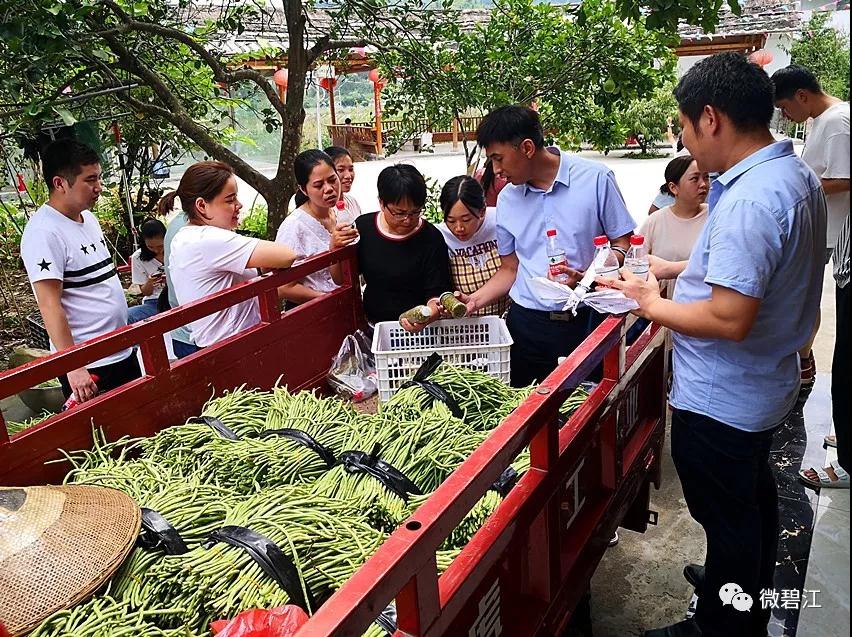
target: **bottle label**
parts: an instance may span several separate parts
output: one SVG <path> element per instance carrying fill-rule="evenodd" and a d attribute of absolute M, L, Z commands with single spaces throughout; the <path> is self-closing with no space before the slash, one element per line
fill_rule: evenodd
<path fill-rule="evenodd" d="M 558 266 L 567 266 L 567 260 L 563 254 L 561 255 L 554 255 L 548 257 L 549 270 L 550 275 L 555 276 L 565 276 L 565 273 L 558 270 Z"/>

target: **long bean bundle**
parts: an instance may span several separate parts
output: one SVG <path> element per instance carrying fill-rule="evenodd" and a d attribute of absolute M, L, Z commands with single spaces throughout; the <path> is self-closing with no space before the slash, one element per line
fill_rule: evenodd
<path fill-rule="evenodd" d="M 480 431 L 489 431 L 495 428 L 531 394 L 534 387 L 514 388 L 504 384 L 500 380 L 481 371 L 465 369 L 442 363 L 429 377 L 429 381 L 434 382 L 446 391 L 461 409 L 463 422 Z M 397 413 L 426 408 L 434 402 L 434 398 L 419 386 L 415 385 L 399 391 L 382 406 L 382 410 Z M 570 416 L 585 399 L 587 394 L 583 389 L 577 389 L 561 408 L 560 413 L 566 417 Z"/>
<path fill-rule="evenodd" d="M 29 634 L 29 637 L 134 637 L 142 635 L 150 637 L 200 637 L 200 633 L 195 633 L 182 626 L 174 629 L 164 629 L 159 625 L 163 620 L 170 621 L 171 617 L 180 615 L 183 609 L 173 608 L 136 608 L 109 595 L 102 595 L 69 609 L 55 613 Z"/>
<path fill-rule="evenodd" d="M 164 485 L 160 491 L 150 494 L 139 501 L 140 506 L 156 511 L 175 529 L 189 549 L 195 548 L 205 541 L 210 533 L 221 527 L 226 516 L 237 500 L 231 491 L 201 482 L 197 477 L 187 482 Z M 155 548 L 136 547 L 111 584 L 115 597 L 131 603 L 136 607 L 144 606 L 143 588 L 149 570 L 163 559 L 165 551 Z"/>
<path fill-rule="evenodd" d="M 268 489 L 234 506 L 223 523 L 250 528 L 275 543 L 291 559 L 297 570 L 303 595 L 307 598 L 310 590 L 317 599 L 339 588 L 378 547 L 386 536 L 367 525 L 362 514 L 342 502 L 322 498 L 301 488 Z M 214 618 L 232 616 L 246 608 L 279 606 L 292 601 L 288 593 L 262 571 L 244 550 L 219 542 L 209 548 L 199 547 L 183 555 L 166 557 L 149 571 L 142 593 L 143 599 L 185 610 L 176 619 L 194 629 L 201 629 Z"/>
<path fill-rule="evenodd" d="M 430 378 L 445 388 L 462 409 L 462 419 L 417 386 L 400 391 L 374 415 L 360 414 L 347 404 L 309 392 L 291 394 L 284 388 L 262 391 L 240 388 L 208 401 L 202 412 L 209 423 L 190 422 L 163 430 L 151 438 L 108 443 L 96 432 L 94 449 L 69 456 L 73 467 L 65 481 L 114 487 L 129 493 L 140 505 L 160 512 L 178 531 L 190 550 L 182 555 L 166 555 L 162 549 L 136 548 L 111 584 L 107 594 L 49 619 L 35 637 L 141 634 L 174 637 L 207 634 L 207 623 L 252 607 L 268 608 L 294 602 L 289 591 L 264 572 L 245 550 L 223 543 L 207 544 L 210 534 L 227 526 L 247 527 L 274 542 L 294 563 L 302 598 L 310 591 L 316 604 L 342 585 L 421 504 L 487 438 L 490 433 L 532 390 L 511 388 L 484 374 L 442 365 Z M 438 569 L 443 572 L 500 503 L 501 496 L 489 490 L 450 535 L 437 555 Z M 379 459 L 401 473 L 412 491 L 398 492 L 363 469 Z M 224 437 L 209 425 L 212 417 L 237 434 L 237 441 Z M 312 448 L 281 429 L 306 433 L 323 448 Z M 512 464 L 519 473 L 527 469 L 530 457 L 526 449 Z M 365 634 L 371 637 L 386 634 L 374 624 Z M 566 407 L 573 410 L 584 397 L 579 393 Z M 95 618 L 80 624 L 84 612 Z M 329 468 L 334 459 L 343 462 Z"/>
<path fill-rule="evenodd" d="M 377 450 L 377 458 L 399 471 L 422 493 L 434 490 L 466 458 L 480 445 L 484 437 L 453 416 L 444 404 L 436 404 L 405 421 L 388 412 L 371 416 L 363 415 L 356 420 L 362 444 L 356 450 L 366 452 Z M 338 466 L 326 473 L 312 485 L 312 492 L 346 502 L 359 509 L 369 511 L 371 524 L 389 533 L 407 517 L 409 511 L 405 505 L 406 494 L 390 488 L 373 475 L 354 472 L 349 467 Z"/>

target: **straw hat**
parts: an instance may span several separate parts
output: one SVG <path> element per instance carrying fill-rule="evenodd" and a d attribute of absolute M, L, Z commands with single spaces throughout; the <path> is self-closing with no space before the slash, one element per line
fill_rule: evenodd
<path fill-rule="evenodd" d="M 26 634 L 54 612 L 73 606 L 93 594 L 118 568 L 133 546 L 140 530 L 141 514 L 138 505 L 123 492 L 107 488 L 80 485 L 15 488 L 0 487 L 0 619 L 13 637 Z"/>

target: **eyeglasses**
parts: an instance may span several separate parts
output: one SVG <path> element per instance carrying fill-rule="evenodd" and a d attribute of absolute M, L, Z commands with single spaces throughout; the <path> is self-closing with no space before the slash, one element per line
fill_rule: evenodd
<path fill-rule="evenodd" d="M 399 219 L 405 218 L 409 218 L 418 217 L 422 214 L 422 208 L 411 210 L 398 210 L 394 208 L 387 204 L 385 207 L 392 217 Z"/>

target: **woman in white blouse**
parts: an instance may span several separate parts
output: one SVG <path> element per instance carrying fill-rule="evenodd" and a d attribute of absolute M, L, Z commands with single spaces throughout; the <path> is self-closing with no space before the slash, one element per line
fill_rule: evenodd
<path fill-rule="evenodd" d="M 179 230 L 172 242 L 168 267 L 172 285 L 179 304 L 185 304 L 215 293 L 257 276 L 259 268 L 273 269 L 291 267 L 297 255 L 290 248 L 271 242 L 239 235 L 234 230 L 238 224 L 241 205 L 237 197 L 237 183 L 231 167 L 219 161 L 204 161 L 192 165 L 184 173 L 177 190 L 166 194 L 159 204 L 160 213 L 165 215 L 173 209 L 175 198 L 180 197 L 181 206 L 188 219 L 188 224 Z M 190 328 L 195 343 L 200 347 L 207 347 L 257 324 L 260 320 L 257 299 L 251 299 L 192 322 Z"/>
<path fill-rule="evenodd" d="M 288 215 L 280 226 L 276 236 L 276 243 L 288 246 L 294 250 L 298 262 L 331 249 L 352 243 L 357 237 L 357 231 L 351 227 L 353 221 L 340 221 L 336 205 L 339 200 L 341 188 L 339 177 L 332 159 L 323 151 L 314 149 L 301 152 L 294 161 L 294 172 L 299 191 L 296 196 L 297 209 Z M 278 289 L 279 294 L 290 306 L 305 303 L 337 288 L 327 268 Z M 336 230 L 340 240 L 337 244 L 332 240 Z"/>

